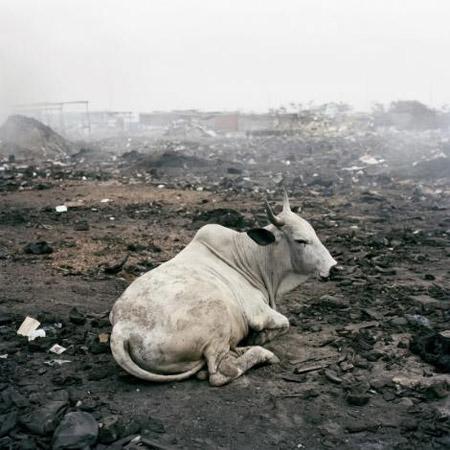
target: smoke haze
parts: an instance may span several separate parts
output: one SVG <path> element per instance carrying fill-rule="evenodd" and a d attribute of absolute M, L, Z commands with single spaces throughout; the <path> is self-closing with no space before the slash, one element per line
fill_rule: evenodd
<path fill-rule="evenodd" d="M 151 1 L 71 0 L 2 0 L 0 4 L 0 107 L 5 113 L 10 105 L 34 102 L 80 100 L 89 100 L 92 108 L 143 111 L 193 108 L 208 109 L 240 109 L 261 111 L 281 104 L 336 101 L 349 102 L 359 109 L 368 109 L 373 102 L 387 102 L 398 99 L 416 99 L 433 106 L 450 103 L 450 60 L 447 56 L 450 49 L 450 35 L 448 28 L 450 5 L 447 1 L 411 0 L 407 1 L 311 0 L 274 2 L 257 0 L 212 2 L 208 1 L 155 0 Z"/>

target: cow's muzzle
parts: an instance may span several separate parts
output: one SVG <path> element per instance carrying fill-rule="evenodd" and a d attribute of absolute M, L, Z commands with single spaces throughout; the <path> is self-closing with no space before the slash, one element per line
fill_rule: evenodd
<path fill-rule="evenodd" d="M 330 268 L 327 273 L 321 272 L 323 273 L 319 273 L 320 279 L 323 281 L 331 280 L 335 278 L 342 270 L 342 267 L 337 265 L 337 263 L 330 267 Z"/>

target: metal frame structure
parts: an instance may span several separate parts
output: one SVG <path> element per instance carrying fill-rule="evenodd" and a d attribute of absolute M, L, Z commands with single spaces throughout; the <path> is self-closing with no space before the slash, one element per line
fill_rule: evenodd
<path fill-rule="evenodd" d="M 54 102 L 45 102 L 14 105 L 13 107 L 15 113 L 30 114 L 35 117 L 40 121 L 49 125 L 51 124 L 51 114 L 58 113 L 59 121 L 58 127 L 63 134 L 66 130 L 66 126 L 64 118 L 64 107 L 67 105 L 74 105 L 76 104 L 85 106 L 86 122 L 86 126 L 82 127 L 87 129 L 90 136 L 91 132 L 91 123 L 89 109 L 89 102 L 85 100 L 78 101 Z"/>

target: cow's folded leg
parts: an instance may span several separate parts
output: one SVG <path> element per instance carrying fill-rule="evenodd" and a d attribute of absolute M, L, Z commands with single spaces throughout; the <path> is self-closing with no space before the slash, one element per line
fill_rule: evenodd
<path fill-rule="evenodd" d="M 209 381 L 212 386 L 222 386 L 236 379 L 257 364 L 268 363 L 274 364 L 279 362 L 279 360 L 271 351 L 259 346 L 252 346 L 250 347 L 236 349 L 235 352 L 230 352 L 221 362 L 216 373 L 210 374 Z M 241 355 L 236 357 L 236 353 L 240 353 L 243 350 Z"/>
<path fill-rule="evenodd" d="M 284 327 L 271 329 L 266 329 L 254 334 L 250 339 L 250 343 L 254 345 L 261 345 L 270 341 L 281 335 L 285 334 L 288 330 L 288 326 Z"/>
<path fill-rule="evenodd" d="M 276 311 L 270 309 L 262 324 L 263 325 L 257 324 L 257 327 L 253 328 L 253 332 L 249 339 L 249 343 L 255 345 L 261 345 L 272 340 L 277 337 L 287 332 L 289 328 L 289 322 L 287 318 L 281 314 Z"/>

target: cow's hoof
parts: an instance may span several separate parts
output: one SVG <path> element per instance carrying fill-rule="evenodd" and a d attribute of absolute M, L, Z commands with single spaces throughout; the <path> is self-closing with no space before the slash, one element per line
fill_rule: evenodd
<path fill-rule="evenodd" d="M 280 359 L 273 353 L 268 350 L 265 349 L 267 352 L 268 353 L 266 361 L 269 364 L 278 364 L 280 363 Z"/>
<path fill-rule="evenodd" d="M 211 386 L 218 387 L 225 385 L 236 379 L 231 377 L 225 376 L 219 372 L 216 372 L 218 373 L 209 376 L 209 382 Z"/>
<path fill-rule="evenodd" d="M 204 381 L 208 379 L 209 374 L 207 370 L 199 370 L 201 371 L 197 372 L 196 377 L 198 380 Z"/>

